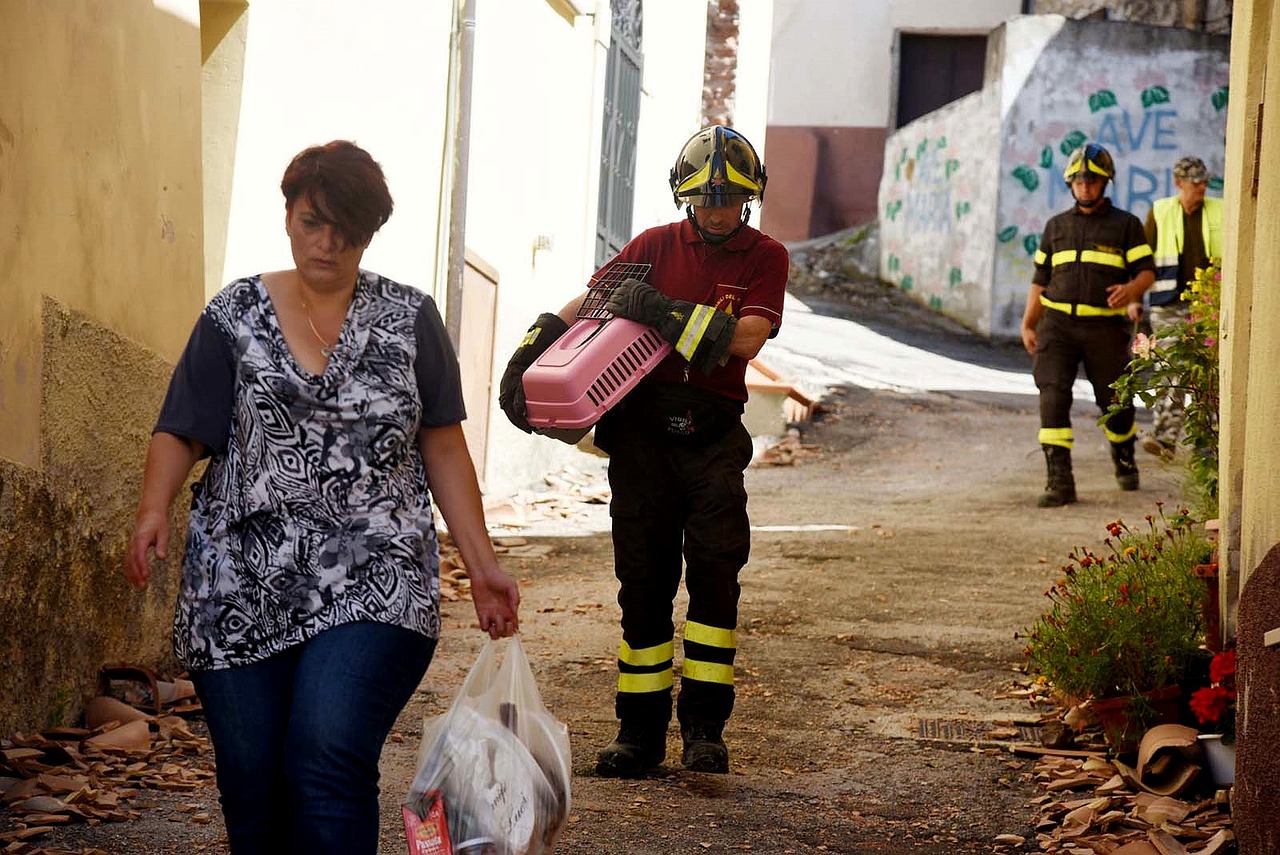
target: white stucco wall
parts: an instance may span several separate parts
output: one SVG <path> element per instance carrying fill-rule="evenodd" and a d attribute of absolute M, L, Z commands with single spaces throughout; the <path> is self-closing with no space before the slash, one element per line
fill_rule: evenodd
<path fill-rule="evenodd" d="M 221 281 L 293 265 L 283 229 L 284 207 L 278 183 L 291 157 L 307 146 L 339 138 L 350 139 L 368 150 L 383 166 L 396 205 L 392 218 L 374 239 L 363 261 L 366 267 L 429 291 L 432 283 L 450 18 L 449 3 L 420 3 L 403 0 L 369 0 L 357 6 L 341 0 L 274 0 L 249 4 L 241 101 L 237 127 L 225 130 L 235 140 L 234 172 Z"/>
<path fill-rule="evenodd" d="M 958 100 L 904 127 L 888 139 L 880 195 L 881 278 L 895 283 L 935 309 L 985 333 L 992 272 L 998 162 L 988 154 L 999 149 L 998 99 L 995 91 L 988 88 Z"/>
<path fill-rule="evenodd" d="M 762 158 L 766 158 L 765 134 L 768 118 L 768 100 L 772 31 L 775 0 L 739 0 L 740 17 L 734 124 L 753 144 Z"/>
<path fill-rule="evenodd" d="M 1210 195 L 1220 195 L 1225 136 L 1228 40 L 1224 37 L 1123 23 L 1069 21 L 1056 15 L 1014 18 L 1001 30 L 1003 63 L 1000 78 L 984 90 L 906 126 L 888 139 L 879 200 L 882 236 L 880 275 L 983 333 L 999 337 L 1017 337 L 1032 272 L 1032 261 L 1046 219 L 1072 204 L 1061 176 L 1068 153 L 1085 139 L 1098 141 L 1110 150 L 1117 163 L 1117 179 L 1108 191 L 1114 203 L 1143 219 L 1153 200 L 1173 193 L 1171 170 L 1178 157 L 1192 153 L 1204 159 L 1212 174 Z M 970 202 L 970 220 L 956 214 L 964 201 Z"/>
<path fill-rule="evenodd" d="M 961 4 L 934 0 L 774 0 L 772 66 L 768 122 L 773 125 L 883 127 L 889 122 L 894 32 L 901 29 L 920 32 L 971 33 L 987 32 L 1021 10 L 1020 0 L 970 0 Z"/>

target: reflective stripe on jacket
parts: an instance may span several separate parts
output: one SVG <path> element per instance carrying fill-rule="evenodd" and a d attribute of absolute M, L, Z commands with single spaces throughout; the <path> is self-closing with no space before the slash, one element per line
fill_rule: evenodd
<path fill-rule="evenodd" d="M 1156 244 L 1155 251 L 1156 281 L 1151 289 L 1152 293 L 1175 291 L 1179 288 L 1179 261 L 1184 241 L 1184 212 L 1177 196 L 1159 199 L 1153 205 L 1153 217 L 1156 227 Z M 1201 216 L 1202 231 L 1206 257 L 1211 258 L 1222 256 L 1222 228 L 1223 212 L 1221 199 L 1206 197 L 1203 201 Z"/>

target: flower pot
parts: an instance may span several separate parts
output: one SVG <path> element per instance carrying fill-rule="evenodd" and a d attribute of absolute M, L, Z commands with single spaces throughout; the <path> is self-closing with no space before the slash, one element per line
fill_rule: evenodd
<path fill-rule="evenodd" d="M 1216 785 L 1223 786 L 1231 786 L 1234 782 L 1235 758 L 1235 743 L 1223 744 L 1223 734 L 1214 734 L 1199 734 L 1198 738 L 1203 750 L 1210 775 Z"/>
<path fill-rule="evenodd" d="M 1093 699 L 1089 705 L 1097 715 L 1105 734 L 1108 744 L 1115 753 L 1120 754 L 1135 751 L 1141 738 L 1147 729 L 1158 724 L 1177 723 L 1179 717 L 1178 700 L 1182 692 L 1178 685 L 1168 685 L 1143 693 L 1142 698 L 1156 711 L 1153 718 L 1144 719 L 1135 715 L 1134 702 L 1128 695 Z"/>

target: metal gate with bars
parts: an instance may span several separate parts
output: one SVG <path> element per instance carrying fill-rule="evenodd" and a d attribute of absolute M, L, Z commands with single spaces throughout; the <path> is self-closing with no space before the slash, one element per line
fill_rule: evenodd
<path fill-rule="evenodd" d="M 610 0 L 612 15 L 611 39 L 607 62 L 603 123 L 603 138 L 600 159 L 600 183 L 596 237 L 595 262 L 597 269 L 615 255 L 631 237 L 636 155 L 636 145 L 643 63 L 641 48 L 642 24 L 642 0 Z"/>

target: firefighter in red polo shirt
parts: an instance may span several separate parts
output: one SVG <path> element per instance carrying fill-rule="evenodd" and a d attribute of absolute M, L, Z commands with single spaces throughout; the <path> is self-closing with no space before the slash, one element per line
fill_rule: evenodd
<path fill-rule="evenodd" d="M 1129 366 L 1131 322 L 1138 316 L 1130 304 L 1139 302 L 1156 277 L 1153 259 L 1140 222 L 1134 215 L 1114 207 L 1105 195 L 1106 185 L 1115 175 L 1114 162 L 1106 148 L 1092 142 L 1074 150 L 1063 173 L 1076 205 L 1047 221 L 1034 261 L 1033 283 L 1029 292 L 1021 328 L 1023 344 L 1033 358 L 1033 374 L 1039 393 L 1041 427 L 1038 435 L 1047 463 L 1048 484 L 1038 500 L 1039 507 L 1056 507 L 1077 501 L 1071 458 L 1073 435 L 1070 418 L 1072 389 L 1081 363 L 1093 389 L 1097 406 L 1105 413 L 1115 396 L 1111 386 Z M 1136 426 L 1131 404 L 1108 419 L 1103 428 L 1109 441 L 1117 481 L 1122 490 L 1138 490 L 1139 476 L 1134 457 Z"/>
<path fill-rule="evenodd" d="M 683 745 L 682 764 L 693 771 L 726 773 L 730 764 L 721 732 L 733 709 L 739 572 L 748 560 L 750 537 L 743 473 L 752 456 L 751 437 L 741 422 L 747 391 L 744 377 L 747 363 L 780 328 L 789 257 L 783 245 L 748 225 L 751 201 L 763 199 L 767 175 L 748 139 L 730 128 L 712 125 L 686 141 L 668 178 L 677 206 L 688 205 L 686 219 L 647 230 L 628 243 L 612 262 L 651 264 L 648 283 L 625 279 L 611 294 L 607 306 L 614 315 L 649 324 L 675 346 L 672 352 L 596 425 L 595 444 L 608 453 L 614 559 L 622 613 L 616 703 L 618 737 L 598 754 L 597 773 L 612 777 L 638 777 L 664 761 L 673 699 L 675 636 L 673 604 L 683 573 L 690 601 L 683 629 L 683 660 L 676 709 Z M 510 362 L 501 386 L 500 403 L 514 425 L 529 431 L 520 381 L 523 370 L 573 322 L 585 293 L 556 314 L 541 315 Z"/>

